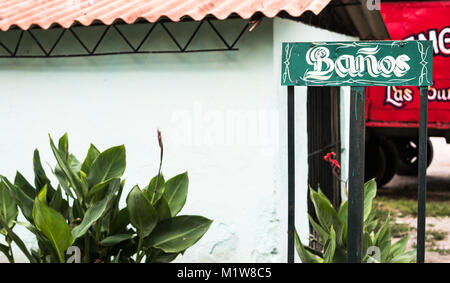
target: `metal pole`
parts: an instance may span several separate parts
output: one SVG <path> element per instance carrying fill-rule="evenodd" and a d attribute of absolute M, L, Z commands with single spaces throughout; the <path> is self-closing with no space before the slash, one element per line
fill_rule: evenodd
<path fill-rule="evenodd" d="M 348 256 L 347 261 L 350 263 L 360 263 L 363 257 L 362 253 L 363 233 L 364 198 L 364 189 L 365 133 L 365 87 L 351 87 L 350 119 L 349 162 L 348 202 Z"/>
<path fill-rule="evenodd" d="M 418 178 L 418 207 L 417 230 L 417 263 L 424 263 L 425 259 L 425 243 L 426 201 L 426 197 L 427 183 L 426 179 L 427 159 L 427 143 L 428 139 L 427 134 L 428 112 L 428 87 L 420 87 L 420 99 L 419 122 L 419 139 Z"/>
<path fill-rule="evenodd" d="M 287 259 L 288 263 L 294 263 L 294 255 L 295 243 L 294 239 L 295 219 L 295 134 L 294 136 L 295 131 L 294 98 L 294 86 L 288 86 L 288 90 L 287 94 L 288 102 L 287 116 L 288 124 L 288 253 L 288 257 Z"/>

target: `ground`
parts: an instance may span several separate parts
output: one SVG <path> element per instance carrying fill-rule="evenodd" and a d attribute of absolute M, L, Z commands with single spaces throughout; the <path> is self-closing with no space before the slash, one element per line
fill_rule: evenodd
<path fill-rule="evenodd" d="M 427 171 L 427 207 L 426 230 L 426 262 L 450 262 L 450 157 L 450 145 L 446 144 L 445 139 L 441 138 L 431 138 L 434 149 L 434 157 L 432 162 Z M 379 209 L 385 213 L 390 212 L 394 219 L 391 228 L 393 240 L 394 242 L 404 235 L 410 234 L 409 248 L 415 247 L 416 243 L 417 209 L 417 177 L 401 176 L 396 175 L 391 181 L 383 187 L 378 189 L 377 200 L 375 203 Z"/>

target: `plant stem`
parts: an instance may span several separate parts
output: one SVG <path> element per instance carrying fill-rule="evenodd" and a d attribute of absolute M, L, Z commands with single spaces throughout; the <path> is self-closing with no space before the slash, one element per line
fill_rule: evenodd
<path fill-rule="evenodd" d="M 136 253 L 136 260 L 137 264 L 138 262 L 139 264 L 142 259 L 143 255 L 143 253 L 140 253 L 142 248 L 143 240 L 142 233 L 140 230 L 139 234 L 139 238 L 138 245 Z"/>
<path fill-rule="evenodd" d="M 161 133 L 158 128 L 157 132 L 158 134 L 158 141 L 160 149 L 160 161 L 158 173 L 155 185 L 155 189 L 152 198 L 152 204 L 154 200 L 158 188 L 159 180 L 161 172 L 162 163 L 163 159 L 163 154 L 164 150 L 163 149 L 163 145 L 162 140 Z"/>
<path fill-rule="evenodd" d="M 8 243 L 10 256 L 8 258 L 10 262 L 11 263 L 15 263 L 13 252 L 11 243 L 8 241 L 7 241 Z"/>
<path fill-rule="evenodd" d="M 95 226 L 96 240 L 96 244 L 100 243 L 99 242 L 100 234 L 101 227 L 101 223 L 98 221 L 96 221 Z"/>
<path fill-rule="evenodd" d="M 152 203 L 156 195 L 158 187 L 160 175 L 161 174 L 162 160 L 162 153 L 161 151 L 161 156 L 159 168 L 156 182 L 155 187 L 155 188 L 152 198 Z"/>
<path fill-rule="evenodd" d="M 84 246 L 85 244 L 84 255 L 84 259 L 85 263 L 89 263 L 89 255 L 90 249 L 89 240 L 89 236 L 87 233 L 85 236 Z"/>

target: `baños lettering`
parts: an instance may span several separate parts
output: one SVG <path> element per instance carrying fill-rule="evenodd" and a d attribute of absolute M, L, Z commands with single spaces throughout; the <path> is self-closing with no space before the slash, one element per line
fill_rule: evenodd
<path fill-rule="evenodd" d="M 357 51 L 356 56 L 352 55 L 341 55 L 334 61 L 330 57 L 330 52 L 328 48 L 323 46 L 318 46 L 309 49 L 306 54 L 306 60 L 308 64 L 313 66 L 313 70 L 308 70 L 305 75 L 306 78 L 309 78 L 321 80 L 328 80 L 335 72 L 340 78 L 351 77 L 362 77 L 367 73 L 372 77 L 377 77 L 382 76 L 387 78 L 404 76 L 410 69 L 408 62 L 411 58 L 405 54 L 400 55 L 395 58 L 392 56 L 385 56 L 379 59 L 375 56 L 379 50 L 378 46 L 371 48 L 361 48 Z"/>

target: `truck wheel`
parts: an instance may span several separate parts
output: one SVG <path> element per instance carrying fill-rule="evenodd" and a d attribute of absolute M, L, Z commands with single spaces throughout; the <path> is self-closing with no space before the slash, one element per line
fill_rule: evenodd
<path fill-rule="evenodd" d="M 398 151 L 399 155 L 397 166 L 397 174 L 402 175 L 413 176 L 417 176 L 418 172 L 418 142 L 416 138 L 399 138 L 394 141 Z M 428 139 L 427 156 L 427 167 L 431 164 L 433 157 L 433 147 L 431 143 L 430 139 Z"/>
<path fill-rule="evenodd" d="M 384 173 L 377 183 L 379 187 L 380 187 L 388 183 L 394 176 L 397 170 L 397 164 L 399 156 L 397 149 L 394 143 L 386 137 L 382 136 L 378 137 L 378 141 L 383 152 L 385 157 L 385 168 Z"/>
<path fill-rule="evenodd" d="M 374 177 L 378 185 L 383 176 L 386 168 L 386 158 L 385 154 L 376 138 L 370 138 L 366 144 L 365 153 L 365 181 L 372 180 Z"/>

